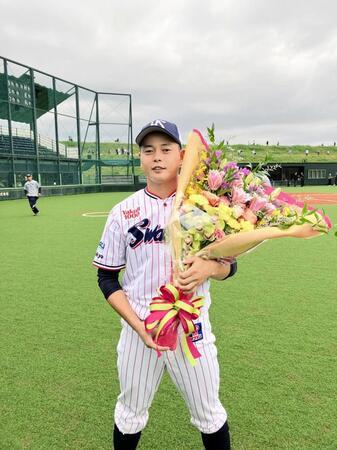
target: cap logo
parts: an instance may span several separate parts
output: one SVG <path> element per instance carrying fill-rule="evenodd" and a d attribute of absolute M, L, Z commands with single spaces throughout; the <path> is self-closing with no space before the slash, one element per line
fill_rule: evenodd
<path fill-rule="evenodd" d="M 159 126 L 164 129 L 165 129 L 165 125 L 163 124 L 167 123 L 167 121 L 161 120 L 157 120 L 159 119 L 152 121 L 150 124 L 150 126 Z"/>

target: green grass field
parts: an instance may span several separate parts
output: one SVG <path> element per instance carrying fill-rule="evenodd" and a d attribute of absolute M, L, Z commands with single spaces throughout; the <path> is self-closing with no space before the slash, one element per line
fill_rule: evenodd
<path fill-rule="evenodd" d="M 111 448 L 112 412 L 119 388 L 116 369 L 116 345 L 120 327 L 118 318 L 103 298 L 96 284 L 96 273 L 91 262 L 106 219 L 82 217 L 83 212 L 106 211 L 128 194 L 117 193 L 43 198 L 39 202 L 41 215 L 33 217 L 25 200 L 0 202 L 1 246 L 0 411 L 0 450 L 25 449 L 68 449 L 107 450 Z M 310 450 L 336 449 L 337 435 L 337 288 L 336 284 L 337 238 L 332 234 L 308 241 L 290 239 L 267 242 L 239 260 L 238 274 L 227 282 L 213 282 L 211 317 L 217 342 L 221 374 L 221 399 L 229 414 L 234 450 L 272 450 L 277 449 Z M 150 420 L 141 438 L 140 449 L 185 450 L 202 449 L 200 434 L 190 424 L 187 409 L 170 380 L 165 376 L 150 412 Z M 331 216 L 333 223 L 337 224 L 337 206 L 326 206 L 325 210 Z M 336 192 L 335 188 L 320 188 L 304 188 L 305 191 Z"/>

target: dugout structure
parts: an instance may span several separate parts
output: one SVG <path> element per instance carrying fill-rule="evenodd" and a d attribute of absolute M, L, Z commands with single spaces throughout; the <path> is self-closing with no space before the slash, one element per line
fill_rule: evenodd
<path fill-rule="evenodd" d="M 82 192 L 84 186 L 98 185 L 114 182 L 114 178 L 120 179 L 129 184 L 134 183 L 134 163 L 132 141 L 132 107 L 130 94 L 107 92 L 98 92 L 0 56 L 0 189 L 8 188 L 9 190 L 22 187 L 25 181 L 25 173 L 32 173 L 42 186 L 80 186 Z M 116 177 L 106 176 L 105 171 L 118 164 L 119 153 L 124 155 Z M 104 148 L 104 156 L 100 155 Z"/>

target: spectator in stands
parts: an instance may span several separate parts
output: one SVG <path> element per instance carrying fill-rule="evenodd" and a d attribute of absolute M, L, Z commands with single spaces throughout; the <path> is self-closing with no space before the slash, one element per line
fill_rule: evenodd
<path fill-rule="evenodd" d="M 336 146 L 336 142 L 335 143 L 334 141 L 333 146 Z"/>
<path fill-rule="evenodd" d="M 266 143 L 267 147 L 269 145 L 269 141 L 267 139 Z"/>
<path fill-rule="evenodd" d="M 293 176 L 293 184 L 295 188 L 297 185 L 297 183 L 298 175 L 296 171 Z"/>
<path fill-rule="evenodd" d="M 308 156 L 309 155 L 309 151 L 307 148 L 305 151 L 305 155 Z"/>
<path fill-rule="evenodd" d="M 334 181 L 335 185 L 336 187 L 337 185 L 337 172 L 336 172 Z"/>
<path fill-rule="evenodd" d="M 301 187 L 305 186 L 304 185 L 304 175 L 305 174 L 301 173 L 299 178 Z"/>
<path fill-rule="evenodd" d="M 256 150 L 252 150 L 252 155 L 255 156 L 256 154 Z"/>
<path fill-rule="evenodd" d="M 333 178 L 333 176 L 331 172 L 330 172 L 328 176 L 328 185 L 332 185 L 333 183 L 332 184 Z"/>
<path fill-rule="evenodd" d="M 25 184 L 24 185 L 24 190 L 29 203 L 32 210 L 35 216 L 39 213 L 39 209 L 36 206 L 37 201 L 39 197 L 41 194 L 41 188 L 38 182 L 34 180 L 31 174 L 27 174 L 26 176 L 27 180 Z"/>

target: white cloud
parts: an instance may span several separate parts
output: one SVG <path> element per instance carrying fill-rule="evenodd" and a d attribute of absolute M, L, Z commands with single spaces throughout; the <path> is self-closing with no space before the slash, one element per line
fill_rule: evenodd
<path fill-rule="evenodd" d="M 96 90 L 133 93 L 134 135 L 142 124 L 157 117 L 177 121 L 184 137 L 191 127 L 204 128 L 214 121 L 218 131 L 223 137 L 235 135 L 237 142 L 275 140 L 290 143 L 319 143 L 337 139 L 337 110 L 335 76 L 337 65 L 337 32 L 335 24 L 337 4 L 330 0 L 317 1 L 239 0 L 194 0 L 162 2 L 151 0 L 130 1 L 100 0 L 94 2 L 87 0 L 59 1 L 55 3 L 39 0 L 24 2 L 3 0 L 0 36 L 0 54 Z"/>

